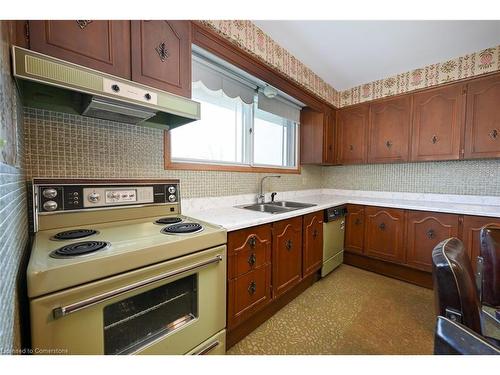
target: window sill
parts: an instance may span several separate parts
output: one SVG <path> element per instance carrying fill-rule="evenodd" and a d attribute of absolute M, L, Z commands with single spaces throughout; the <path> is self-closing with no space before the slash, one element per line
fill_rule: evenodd
<path fill-rule="evenodd" d="M 267 173 L 290 174 L 300 174 L 301 170 L 300 164 L 297 168 L 293 169 L 266 167 L 256 167 L 240 165 L 209 164 L 182 162 L 176 162 L 171 160 L 170 149 L 170 139 L 168 131 L 164 131 L 164 170 L 182 170 L 205 171 L 222 171 L 235 172 L 258 173 Z"/>

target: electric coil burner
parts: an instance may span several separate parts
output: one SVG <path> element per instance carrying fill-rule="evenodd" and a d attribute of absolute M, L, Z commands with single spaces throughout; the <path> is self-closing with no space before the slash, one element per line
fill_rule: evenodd
<path fill-rule="evenodd" d="M 165 218 L 161 218 L 155 221 L 156 224 L 165 225 L 170 224 L 174 224 L 182 222 L 182 218 L 178 217 L 163 217 Z"/>
<path fill-rule="evenodd" d="M 54 258 L 61 258 L 74 257 L 81 256 L 93 253 L 100 250 L 106 249 L 110 245 L 108 242 L 100 241 L 85 241 L 83 242 L 79 242 L 66 245 L 53 251 L 50 256 Z"/>
<path fill-rule="evenodd" d="M 99 233 L 98 231 L 90 229 L 73 229 L 75 230 L 70 230 L 62 232 L 60 232 L 54 235 L 52 239 L 55 240 L 71 240 L 85 238 Z"/>
<path fill-rule="evenodd" d="M 197 223 L 178 223 L 180 224 L 176 224 L 170 225 L 162 229 L 161 232 L 165 234 L 188 234 L 200 232 L 203 230 L 203 226 Z"/>

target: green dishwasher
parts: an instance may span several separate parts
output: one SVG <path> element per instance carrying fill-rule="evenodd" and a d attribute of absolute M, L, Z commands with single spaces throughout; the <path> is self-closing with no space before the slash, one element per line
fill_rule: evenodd
<path fill-rule="evenodd" d="M 321 276 L 324 277 L 341 264 L 343 263 L 344 240 L 345 224 L 345 217 L 347 213 L 347 209 L 346 206 L 339 206 L 333 207 L 324 210 L 323 239 L 323 263 L 321 271 Z"/>

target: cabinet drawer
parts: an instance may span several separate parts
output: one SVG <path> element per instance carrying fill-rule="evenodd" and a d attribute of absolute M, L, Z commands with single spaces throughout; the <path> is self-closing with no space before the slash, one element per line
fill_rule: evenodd
<path fill-rule="evenodd" d="M 229 281 L 228 290 L 229 301 L 228 304 L 228 327 L 231 328 L 239 324 L 269 302 L 271 298 L 271 265 L 267 265 L 251 271 L 235 279 Z"/>
<path fill-rule="evenodd" d="M 259 226 L 228 233 L 228 278 L 231 279 L 238 277 L 271 261 L 271 225 Z"/>

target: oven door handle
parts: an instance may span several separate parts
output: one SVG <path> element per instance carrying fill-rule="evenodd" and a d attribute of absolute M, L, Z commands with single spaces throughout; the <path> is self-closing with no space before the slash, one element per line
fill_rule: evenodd
<path fill-rule="evenodd" d="M 172 277 L 207 266 L 211 264 L 221 262 L 223 259 L 222 255 L 217 255 L 215 258 L 197 263 L 168 272 L 159 275 L 113 290 L 64 306 L 53 309 L 53 318 L 57 319 L 81 310 L 95 305 L 102 302 L 129 292 Z"/>

